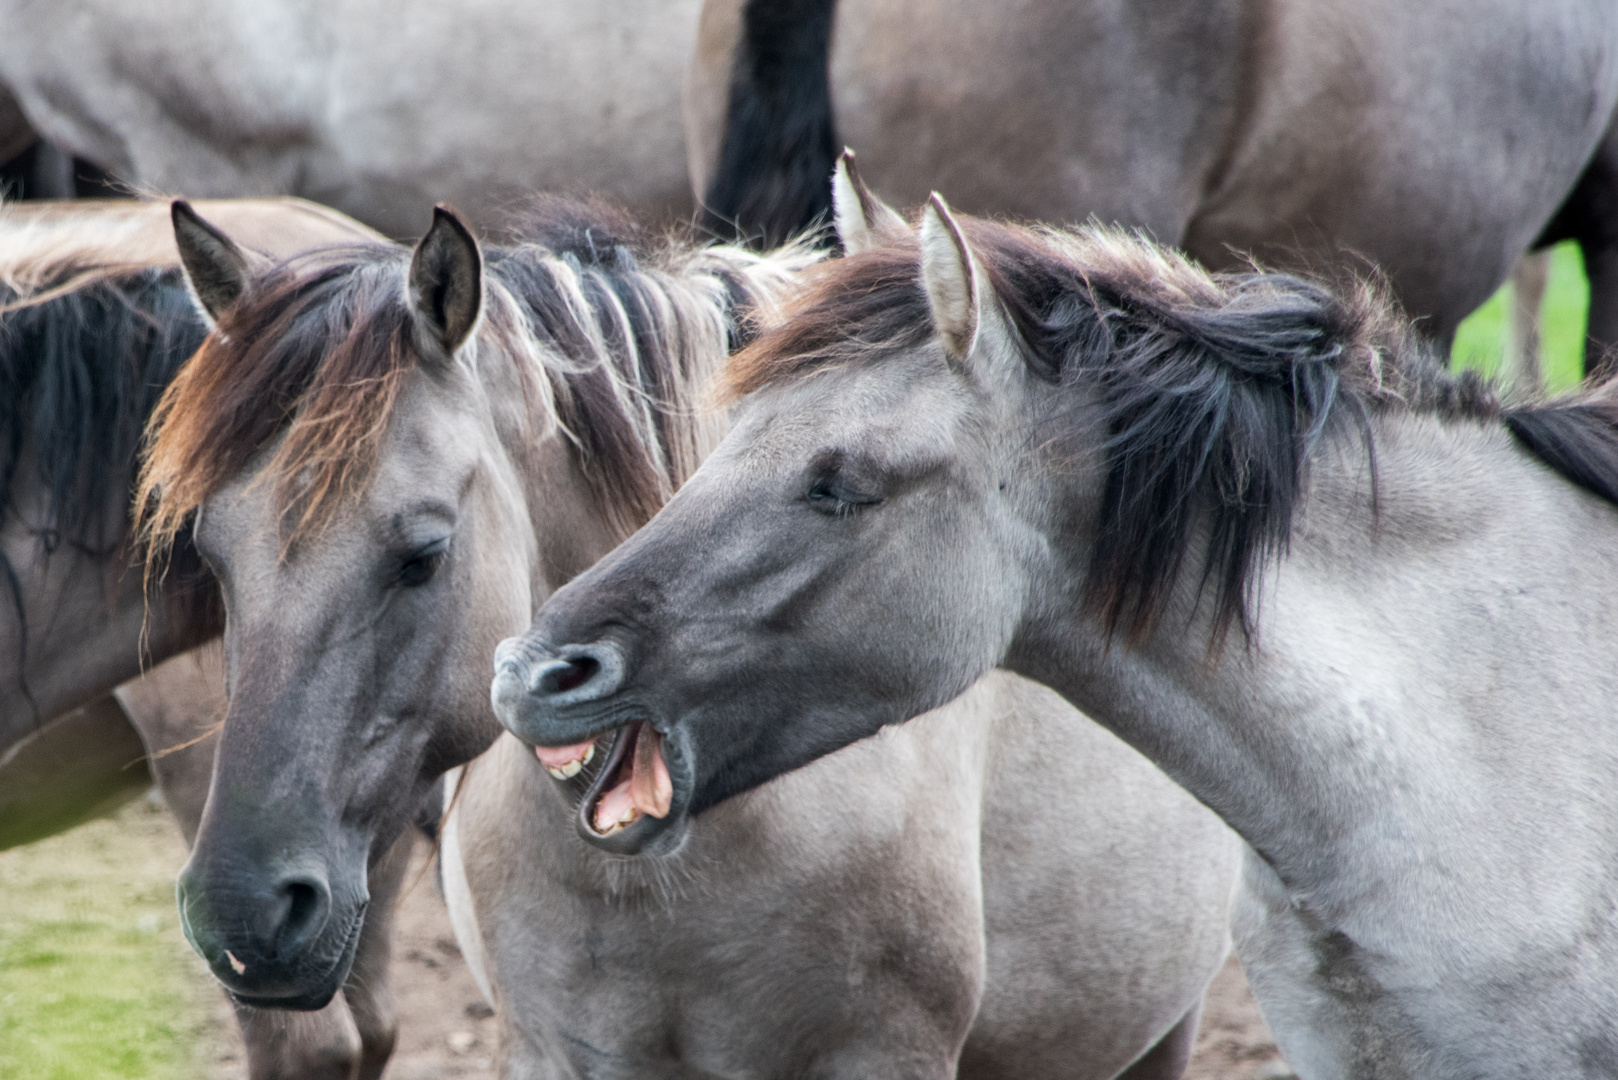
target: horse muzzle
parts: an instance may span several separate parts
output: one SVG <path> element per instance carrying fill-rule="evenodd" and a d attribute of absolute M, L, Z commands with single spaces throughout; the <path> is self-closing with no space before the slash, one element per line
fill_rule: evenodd
<path fill-rule="evenodd" d="M 325 1007 L 346 979 L 358 947 L 367 901 L 337 900 L 323 875 L 307 872 L 282 875 L 267 887 L 206 888 L 189 865 L 176 886 L 182 928 L 189 942 L 236 1001 L 253 1007 L 310 1011 Z"/>

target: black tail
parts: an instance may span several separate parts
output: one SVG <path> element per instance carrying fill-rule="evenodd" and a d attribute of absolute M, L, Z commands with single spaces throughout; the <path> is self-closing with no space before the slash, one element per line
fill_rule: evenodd
<path fill-rule="evenodd" d="M 702 225 L 720 235 L 774 246 L 818 220 L 830 218 L 830 178 L 839 147 L 835 134 L 827 66 L 829 42 L 836 0 L 748 0 L 742 15 L 742 32 L 733 70 L 718 166 L 705 195 Z"/>
<path fill-rule="evenodd" d="M 1540 405 L 1510 409 L 1503 414 L 1503 419 L 1516 438 L 1532 452 L 1570 480 L 1612 503 L 1618 504 L 1618 403 L 1586 399 L 1581 401 Z"/>

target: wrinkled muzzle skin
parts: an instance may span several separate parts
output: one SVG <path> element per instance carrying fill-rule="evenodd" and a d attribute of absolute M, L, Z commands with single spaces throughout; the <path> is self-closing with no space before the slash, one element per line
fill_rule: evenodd
<path fill-rule="evenodd" d="M 500 645 L 492 693 L 497 717 L 518 738 L 540 747 L 569 746 L 637 720 L 660 730 L 675 793 L 667 818 L 643 817 L 601 846 L 628 853 L 643 850 L 685 817 L 956 696 L 999 660 L 1014 634 L 1025 588 L 1019 566 L 1029 539 L 997 471 L 1001 448 L 984 446 L 971 413 L 985 406 L 980 394 L 947 374 L 935 355 L 912 359 L 913 380 L 844 371 L 758 394 L 740 407 L 736 426 L 714 454 L 648 526 L 545 602 L 526 635 Z M 951 615 L 958 603 L 990 617 L 959 620 Z"/>
<path fill-rule="evenodd" d="M 282 558 L 267 484 L 255 484 L 251 471 L 205 503 L 195 532 L 199 548 L 220 579 L 228 610 L 225 643 L 230 696 L 209 798 L 195 846 L 178 884 L 178 901 L 188 938 L 224 985 L 241 1001 L 268 1008 L 322 1008 L 347 977 L 367 908 L 367 876 L 409 823 L 430 787 L 444 771 L 481 753 L 500 732 L 487 707 L 485 665 L 499 639 L 527 621 L 534 549 L 521 492 L 502 485 L 477 437 L 479 425 L 420 393 L 401 405 L 370 491 Z"/>

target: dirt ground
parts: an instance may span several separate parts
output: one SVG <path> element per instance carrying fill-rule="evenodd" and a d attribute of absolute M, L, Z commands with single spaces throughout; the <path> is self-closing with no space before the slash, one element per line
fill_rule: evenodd
<path fill-rule="evenodd" d="M 454 941 L 446 911 L 428 861 L 428 846 L 422 841 L 397 920 L 392 979 L 398 1001 L 398 1042 L 386 1080 L 494 1080 L 497 1035 L 491 1012 L 483 1002 Z M 196 1059 L 206 1080 L 247 1080 L 246 1062 L 232 1013 L 201 961 L 185 946 L 169 917 L 168 884 L 186 856 L 173 821 L 157 804 L 142 800 L 116 816 L 24 850 L 37 870 L 57 874 L 92 873 L 110 846 L 122 852 L 157 899 L 147 898 L 152 911 L 140 919 L 174 938 L 169 954 L 190 990 L 184 995 L 195 1015 L 181 1026 L 198 1040 Z M 1293 1075 L 1283 1064 L 1233 959 L 1213 982 L 1188 1080 L 1283 1080 Z M 0 903 L 5 903 L 7 875 L 0 872 Z M 13 878 L 22 864 L 10 855 Z"/>

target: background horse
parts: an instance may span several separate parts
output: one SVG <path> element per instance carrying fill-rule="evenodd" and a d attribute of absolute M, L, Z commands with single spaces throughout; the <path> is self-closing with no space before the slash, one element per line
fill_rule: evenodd
<path fill-rule="evenodd" d="M 214 585 L 185 554 L 149 605 L 132 562 L 128 517 L 140 431 L 164 386 L 205 335 L 180 272 L 167 205 L 122 201 L 8 206 L 0 210 L 0 387 L 0 570 L 4 570 L 0 635 L 0 846 L 24 843 L 77 823 L 146 788 L 155 774 L 187 841 L 195 837 L 214 757 L 207 736 L 223 713 L 222 672 L 206 654 L 174 655 L 218 634 L 222 620 L 212 601 Z M 394 1040 L 386 969 L 385 918 L 377 918 L 378 935 L 366 946 L 367 981 L 328 1011 L 312 1018 L 239 1011 L 253 1078 L 378 1076 Z M 258 258 L 376 236 L 358 223 L 312 203 L 284 200 L 209 203 L 209 210 L 237 227 Z M 384 873 L 377 891 L 387 894 L 398 882 Z M 144 661 L 160 666 L 135 682 Z"/>
<path fill-rule="evenodd" d="M 691 206 L 680 116 L 680 80 L 695 37 L 698 0 L 618 0 L 611 4 L 497 2 L 447 7 L 422 0 L 233 6 L 195 0 L 148 7 L 101 0 L 68 8 L 9 0 L 0 4 L 0 75 L 31 124 L 48 142 L 137 186 L 198 196 L 297 195 L 320 200 L 395 236 L 414 234 L 423 208 L 445 198 L 480 216 L 536 189 L 607 192 L 642 207 L 684 216 Z"/>
<path fill-rule="evenodd" d="M 788 319 L 733 362 L 730 387 L 745 399 L 731 434 L 651 524 L 545 604 L 521 646 L 501 646 L 513 668 L 495 683 L 505 722 L 538 746 L 568 745 L 620 726 L 625 705 L 664 733 L 672 791 L 663 827 L 946 699 L 997 664 L 1047 683 L 1158 763 L 1249 843 L 1235 925 L 1238 955 L 1286 1056 L 1304 1077 L 1450 1078 L 1618 1075 L 1618 750 L 1610 640 L 1618 606 L 1618 429 L 1612 385 L 1559 403 L 1503 408 L 1475 377 L 1448 377 L 1371 289 L 1340 296 L 1291 276 L 1211 276 L 1171 252 L 1114 232 L 1043 233 L 952 217 L 935 195 L 919 226 L 829 268 Z"/>
<path fill-rule="evenodd" d="M 707 376 L 812 256 L 647 243 L 600 209 L 549 205 L 523 245 L 483 252 L 458 220 L 442 211 L 415 251 L 377 246 L 338 266 L 292 264 L 250 276 L 225 237 L 181 216 L 180 240 L 200 299 L 221 301 L 219 332 L 177 379 L 159 412 L 144 487 L 160 496 L 151 529 L 159 544 L 197 514 L 196 543 L 224 582 L 233 690 L 204 827 L 181 883 L 182 910 L 197 949 L 236 993 L 271 1003 L 319 1004 L 343 975 L 349 939 L 365 918 L 364 854 L 396 833 L 415 791 L 495 741 L 486 677 L 495 641 L 526 623 L 535 602 L 611 547 L 693 469 L 721 424 L 698 404 Z M 446 890 L 464 950 L 503 1020 L 512 1075 L 579 1072 L 953 1076 L 962 1047 L 972 1075 L 1113 1075 L 1163 1041 L 1132 1076 L 1178 1076 L 1189 1054 L 1198 999 L 1220 961 L 1234 850 L 1220 826 L 1119 743 L 1084 725 L 1037 689 L 999 685 L 911 733 L 871 744 L 734 808 L 646 862 L 627 866 L 616 855 L 637 848 L 636 815 L 658 811 L 644 746 L 582 747 L 545 765 L 509 739 L 469 767 L 444 832 Z M 1014 738 L 1002 714 L 1048 718 Z M 909 765 L 929 764 L 933 780 L 893 783 Z M 1039 796 L 1001 777 L 1029 776 Z"/>
<path fill-rule="evenodd" d="M 806 0 L 708 0 L 688 81 L 687 112 L 693 183 L 712 227 L 781 238 L 829 211 L 825 181 L 844 143 L 860 152 L 868 179 L 886 196 L 914 204 L 937 187 L 970 211 L 1073 223 L 1090 217 L 1145 229 L 1213 268 L 1239 266 L 1250 253 L 1268 264 L 1318 269 L 1346 258 L 1374 262 L 1426 336 L 1447 347 L 1457 324 L 1502 284 L 1525 249 L 1571 238 L 1581 243 L 1591 284 L 1589 366 L 1618 341 L 1618 10 L 1607 0 L 1382 2 L 1133 0 L 1128 4 L 1050 0 L 1007 8 L 994 0 Z"/>

